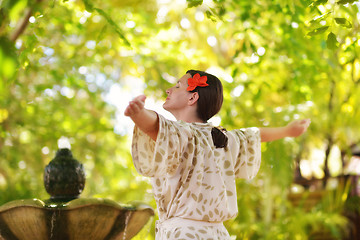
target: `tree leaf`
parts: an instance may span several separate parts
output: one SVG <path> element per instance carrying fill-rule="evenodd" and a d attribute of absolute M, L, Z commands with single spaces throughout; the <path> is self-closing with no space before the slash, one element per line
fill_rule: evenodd
<path fill-rule="evenodd" d="M 218 21 L 217 20 L 213 12 L 212 12 L 208 10 L 207 12 L 206 10 L 206 14 L 207 18 L 208 18 L 214 22 Z"/>
<path fill-rule="evenodd" d="M 328 12 L 321 15 L 317 16 L 310 21 L 310 23 L 319 22 L 324 19 L 326 19 L 331 12 L 331 11 Z"/>
<path fill-rule="evenodd" d="M 330 32 L 328 35 L 327 40 L 327 48 L 332 49 L 336 49 L 338 46 L 338 42 L 336 38 L 336 35 L 334 33 Z"/>
<path fill-rule="evenodd" d="M 316 0 L 318 1 L 314 1 L 310 6 L 317 6 L 322 5 L 328 2 L 328 0 Z"/>
<path fill-rule="evenodd" d="M 93 12 L 94 8 L 93 4 L 89 2 L 91 1 L 88 0 L 83 0 L 83 2 L 85 6 L 86 11 L 91 12 Z"/>
<path fill-rule="evenodd" d="M 351 21 L 350 23 L 347 19 L 343 18 L 334 18 L 337 24 L 338 24 L 344 27 L 348 28 L 352 28 L 352 26 Z"/>
<path fill-rule="evenodd" d="M 312 36 L 320 34 L 326 31 L 329 27 L 330 26 L 323 26 L 325 27 L 321 27 L 314 30 L 308 33 L 307 35 Z"/>
<path fill-rule="evenodd" d="M 346 19 L 344 18 L 335 18 L 336 23 L 341 24 L 345 24 L 346 23 Z"/>
<path fill-rule="evenodd" d="M 187 0 L 188 6 L 188 8 L 196 7 L 200 5 L 202 5 L 203 1 L 204 0 Z"/>
<path fill-rule="evenodd" d="M 110 16 L 101 9 L 97 8 L 94 8 L 97 12 L 105 18 L 110 25 L 111 26 L 112 26 L 115 31 L 119 36 L 125 43 L 127 46 L 131 46 L 130 42 L 127 40 L 121 29 L 113 20 Z"/>
<path fill-rule="evenodd" d="M 0 36 L 0 75 L 1 79 L 11 79 L 15 74 L 17 70 L 19 64 L 18 61 L 18 57 L 16 53 L 16 50 L 13 42 L 12 42 L 7 38 L 2 36 L 1 38 Z"/>
<path fill-rule="evenodd" d="M 350 3 L 350 4 L 355 2 L 355 0 L 341 0 L 336 3 L 338 4 L 342 4 L 342 5 Z"/>

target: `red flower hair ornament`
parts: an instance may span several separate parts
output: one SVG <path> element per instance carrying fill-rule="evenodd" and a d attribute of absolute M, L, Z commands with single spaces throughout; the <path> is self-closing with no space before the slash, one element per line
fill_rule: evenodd
<path fill-rule="evenodd" d="M 207 81 L 207 76 L 200 76 L 199 72 L 198 74 L 197 72 L 192 78 L 188 78 L 188 84 L 187 91 L 191 91 L 195 89 L 197 86 L 202 87 L 210 86 L 206 83 Z"/>

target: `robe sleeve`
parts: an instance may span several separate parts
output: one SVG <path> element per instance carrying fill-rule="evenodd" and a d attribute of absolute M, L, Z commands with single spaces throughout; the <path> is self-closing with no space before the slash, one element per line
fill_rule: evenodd
<path fill-rule="evenodd" d="M 180 122 L 177 122 L 165 119 L 162 115 L 158 114 L 159 118 L 159 130 L 156 141 L 155 141 L 135 126 L 133 135 L 132 146 L 132 156 L 134 165 L 137 171 L 142 175 L 149 177 L 161 177 L 175 174 L 179 166 L 182 154 L 191 136 L 191 132 L 187 125 Z"/>
<path fill-rule="evenodd" d="M 235 137 L 235 143 L 232 150 L 233 150 L 235 155 L 234 172 L 236 178 L 241 178 L 249 180 L 255 177 L 259 170 L 261 161 L 261 145 L 260 130 L 254 127 L 252 128 L 247 128 L 239 129 L 231 131 Z"/>

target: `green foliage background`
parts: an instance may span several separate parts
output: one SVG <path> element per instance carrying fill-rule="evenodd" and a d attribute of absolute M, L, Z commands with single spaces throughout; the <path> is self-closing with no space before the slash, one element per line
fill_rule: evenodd
<path fill-rule="evenodd" d="M 312 123 L 307 135 L 297 139 L 287 139 L 263 145 L 263 163 L 258 177 L 251 183 L 238 181 L 239 217 L 227 223 L 230 233 L 241 239 L 307 239 L 314 230 L 324 226 L 333 236 L 339 237 L 346 232 L 346 221 L 337 211 L 327 212 L 321 209 L 311 212 L 292 208 L 287 198 L 294 176 L 294 166 L 302 159 L 309 159 L 313 148 L 324 151 L 323 177 L 327 179 L 332 174 L 328 158 L 334 146 L 343 152 L 343 166 L 349 159 L 350 145 L 360 143 L 360 115 L 359 6 L 356 1 L 298 0 L 265 0 L 245 1 L 231 0 L 145 1 L 73 0 L 65 1 L 19 0 L 0 0 L 0 204 L 16 199 L 31 198 L 49 198 L 43 187 L 42 175 L 44 167 L 53 158 L 58 147 L 58 140 L 65 136 L 70 142 L 73 155 L 84 164 L 87 174 L 87 182 L 83 196 L 108 198 L 121 202 L 140 200 L 156 208 L 148 180 L 140 176 L 133 167 L 130 153 L 131 129 L 126 132 L 116 130 L 120 112 L 116 105 L 107 101 L 108 94 L 115 85 L 125 92 L 134 93 L 134 80 L 141 83 L 141 87 L 148 96 L 160 101 L 165 98 L 165 90 L 188 69 L 199 69 L 212 71 L 223 80 L 225 101 L 220 113 L 221 125 L 229 129 L 253 126 L 281 126 L 295 118 L 312 118 Z M 153 231 L 149 225 L 139 237 L 152 239 Z"/>

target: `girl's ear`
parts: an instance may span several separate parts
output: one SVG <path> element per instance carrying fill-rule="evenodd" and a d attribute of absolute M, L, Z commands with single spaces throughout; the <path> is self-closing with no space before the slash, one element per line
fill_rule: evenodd
<path fill-rule="evenodd" d="M 188 101 L 188 103 L 190 106 L 195 104 L 195 102 L 196 104 L 199 98 L 199 96 L 198 92 L 193 92 L 193 94 L 192 92 Z"/>

